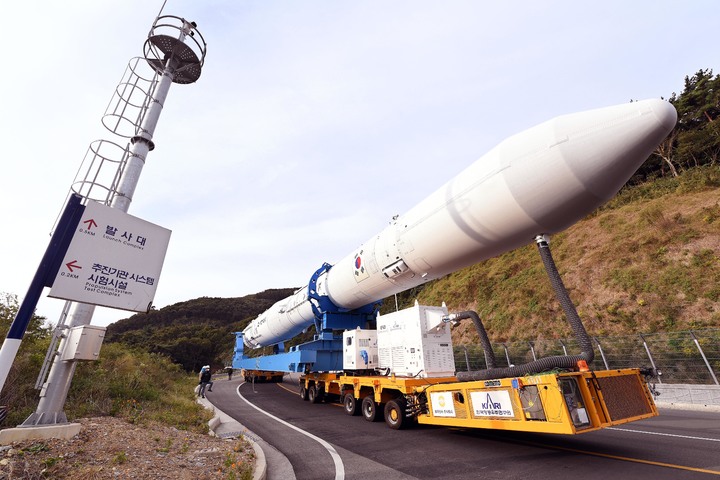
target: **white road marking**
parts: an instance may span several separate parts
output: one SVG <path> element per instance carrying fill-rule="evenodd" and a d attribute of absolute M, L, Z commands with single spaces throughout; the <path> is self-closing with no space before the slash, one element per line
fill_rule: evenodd
<path fill-rule="evenodd" d="M 626 432 L 638 433 L 651 435 L 672 437 L 679 438 L 708 441 L 716 442 L 720 442 L 720 439 L 713 438 L 699 437 L 674 434 L 642 431 L 638 430 L 628 429 L 613 427 L 608 427 L 607 430 L 625 431 Z"/>
<path fill-rule="evenodd" d="M 237 391 L 238 396 L 250 406 L 269 417 L 286 426 L 320 443 L 328 452 L 333 460 L 335 467 L 335 480 L 344 480 L 345 474 L 344 465 L 341 458 L 333 446 L 324 440 L 287 422 L 265 411 L 253 404 L 240 393 L 240 386 L 246 382 L 244 382 L 238 386 Z"/>

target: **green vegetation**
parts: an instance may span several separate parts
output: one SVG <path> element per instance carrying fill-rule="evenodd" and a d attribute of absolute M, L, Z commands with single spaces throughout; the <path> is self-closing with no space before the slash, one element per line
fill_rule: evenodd
<path fill-rule="evenodd" d="M 717 165 L 720 154 L 720 126 L 717 121 L 720 111 L 720 76 L 714 75 L 711 69 L 700 70 L 692 76 L 685 76 L 684 88 L 680 95 L 673 93 L 669 100 L 675 107 L 678 113 L 678 122 L 676 127 L 638 171 L 629 184 L 645 183 L 666 176 L 677 177 L 680 173 L 699 166 Z"/>
<path fill-rule="evenodd" d="M 184 370 L 198 372 L 203 365 L 210 364 L 213 370 L 218 370 L 230 364 L 234 344 L 233 332 L 242 330 L 254 318 L 275 303 L 291 294 L 293 289 L 274 289 L 238 298 L 212 298 L 204 297 L 168 306 L 148 313 L 138 314 L 110 325 L 106 335 L 106 342 L 122 343 L 154 353 L 165 355 L 181 366 Z"/>
<path fill-rule="evenodd" d="M 33 387 L 49 346 L 50 330 L 45 323 L 45 318 L 34 315 L 31 319 L 16 357 L 5 383 L 5 387 L 0 394 L 0 405 L 6 405 L 10 407 L 5 425 L 16 425 L 23 422 L 34 410 L 37 402 L 37 392 Z M 17 296 L 12 294 L 0 293 L 0 336 L 4 339 L 8 333 L 10 325 L 18 310 L 19 304 Z"/>
<path fill-rule="evenodd" d="M 124 418 L 132 423 L 141 424 L 148 421 L 157 421 L 184 430 L 206 432 L 210 414 L 195 402 L 194 388 L 197 384 L 197 377 L 184 371 L 166 356 L 129 348 L 123 344 L 110 343 L 102 346 L 102 353 L 98 362 L 82 362 L 78 364 L 66 405 L 66 412 L 69 417 L 77 418 L 98 415 L 110 415 Z"/>
<path fill-rule="evenodd" d="M 166 356 L 131 348 L 125 345 L 109 343 L 103 346 L 99 362 L 79 362 L 67 400 L 65 411 L 69 418 L 110 415 L 124 418 L 133 423 L 156 421 L 181 429 L 205 433 L 210 414 L 195 402 L 194 389 L 197 383 L 196 375 L 186 372 Z M 8 417 L 2 426 L 14 426 L 22 423 L 37 407 L 38 391 L 34 389 L 34 384 L 49 345 L 50 331 L 44 324 L 44 317 L 33 317 L 0 397 L 0 404 L 10 406 Z M 5 335 L 17 312 L 18 302 L 15 296 L 6 294 L 0 298 L 0 333 Z"/>

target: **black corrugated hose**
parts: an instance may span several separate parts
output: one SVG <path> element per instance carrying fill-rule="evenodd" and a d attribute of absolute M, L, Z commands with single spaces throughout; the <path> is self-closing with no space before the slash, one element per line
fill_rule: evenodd
<path fill-rule="evenodd" d="M 591 340 L 586 331 L 573 303 L 570 299 L 567 291 L 558 272 L 551 254 L 547 238 L 539 235 L 536 240 L 542 260 L 556 295 L 565 313 L 566 317 L 574 332 L 582 351 L 580 355 L 562 356 L 551 356 L 521 365 L 504 368 L 489 368 L 485 370 L 466 372 L 456 372 L 458 380 L 464 381 L 494 379 L 534 374 L 555 369 L 575 369 L 579 361 L 584 361 L 589 364 L 594 358 L 594 354 Z"/>
<path fill-rule="evenodd" d="M 464 311 L 448 316 L 451 321 L 457 321 L 470 318 L 473 322 L 478 333 L 479 339 L 484 351 L 488 369 L 496 368 L 496 358 L 486 331 L 482 322 L 478 314 L 473 311 Z"/>

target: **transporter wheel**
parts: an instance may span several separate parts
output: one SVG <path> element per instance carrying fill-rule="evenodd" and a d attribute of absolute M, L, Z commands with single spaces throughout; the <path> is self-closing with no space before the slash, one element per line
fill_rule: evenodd
<path fill-rule="evenodd" d="M 347 415 L 356 416 L 360 414 L 361 407 L 358 401 L 351 392 L 345 395 L 343 402 L 344 410 Z"/>
<path fill-rule="evenodd" d="M 323 393 L 322 389 L 318 388 L 317 385 L 313 385 L 309 387 L 308 392 L 308 398 L 311 403 L 320 403 L 323 399 Z"/>
<path fill-rule="evenodd" d="M 384 409 L 384 416 L 386 424 L 392 429 L 399 430 L 407 427 L 410 422 L 405 416 L 406 410 L 406 403 L 404 399 L 401 398 L 392 400 L 387 403 Z"/>
<path fill-rule="evenodd" d="M 304 385 L 303 384 L 300 388 L 299 393 L 300 397 L 303 401 L 307 401 L 308 399 L 308 392 Z"/>
<path fill-rule="evenodd" d="M 365 420 L 372 422 L 378 421 L 380 417 L 379 410 L 379 405 L 373 399 L 372 395 L 367 395 L 369 396 L 364 397 L 361 405 L 361 412 Z"/>

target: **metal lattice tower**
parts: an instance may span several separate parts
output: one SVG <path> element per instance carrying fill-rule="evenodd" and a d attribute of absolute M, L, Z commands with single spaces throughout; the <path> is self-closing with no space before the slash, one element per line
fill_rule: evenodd
<path fill-rule="evenodd" d="M 79 194 L 85 203 L 92 200 L 127 212 L 148 154 L 154 148 L 153 135 L 170 87 L 173 83 L 188 84 L 199 80 L 207 46 L 195 23 L 176 16 L 166 15 L 157 17 L 151 28 L 143 49 L 143 57 L 132 58 L 106 109 L 102 123 L 112 135 L 112 139 L 97 140 L 91 143 L 70 189 L 70 195 Z M 76 302 L 67 302 L 54 336 L 59 342 L 58 352 L 49 352 L 46 362 L 52 364 L 46 382 L 42 381 L 48 365 L 43 367 L 38 385 L 42 384 L 37 410 L 23 423 L 23 427 L 67 423 L 63 408 L 77 362 L 61 360 L 65 344 L 64 330 L 90 324 L 95 306 Z"/>
<path fill-rule="evenodd" d="M 144 162 L 148 152 L 154 149 L 153 135 L 171 83 L 184 84 L 194 83 L 200 76 L 206 53 L 206 44 L 195 24 L 177 16 L 160 16 L 155 20 L 143 48 L 144 56 L 131 59 L 102 117 L 102 122 L 106 129 L 114 135 L 111 139 L 97 140 L 91 143 L 71 188 L 71 192 L 107 205 L 113 205 L 116 196 L 123 195 L 120 184 L 129 163 L 134 157 Z"/>

